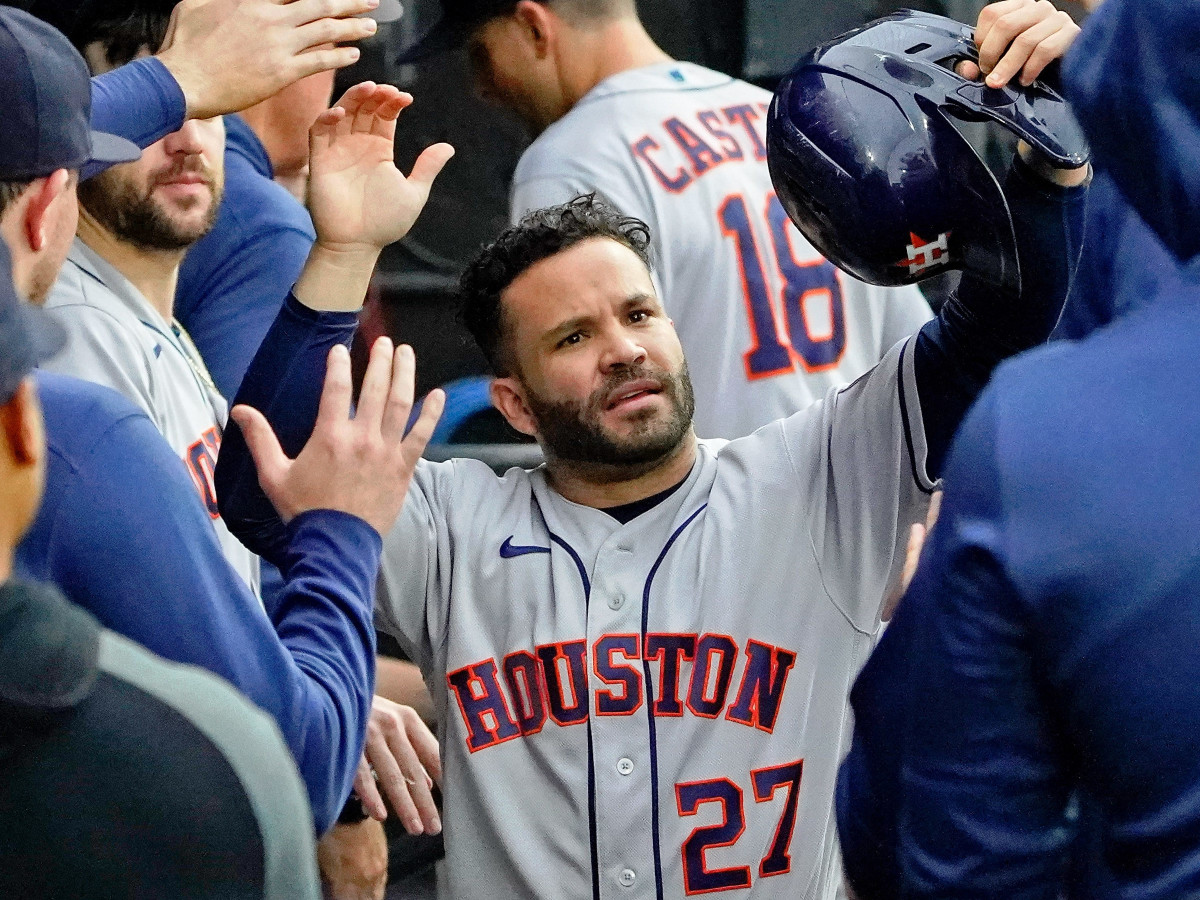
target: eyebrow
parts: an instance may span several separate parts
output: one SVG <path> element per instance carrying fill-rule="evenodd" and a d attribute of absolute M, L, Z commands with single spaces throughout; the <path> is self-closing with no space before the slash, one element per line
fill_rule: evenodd
<path fill-rule="evenodd" d="M 589 314 L 564 321 L 545 332 L 544 338 L 549 341 L 555 341 L 562 337 L 572 333 L 593 319 Z M 622 304 L 622 309 L 626 310 L 650 302 L 658 303 L 657 299 L 653 293 L 637 292 L 626 297 Z"/>

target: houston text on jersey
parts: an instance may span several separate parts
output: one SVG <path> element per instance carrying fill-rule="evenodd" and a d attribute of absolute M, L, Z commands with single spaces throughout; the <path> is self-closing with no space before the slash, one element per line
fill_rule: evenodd
<path fill-rule="evenodd" d="M 720 717 L 768 732 L 774 728 L 789 671 L 797 660 L 794 652 L 750 639 L 743 649 L 728 635 L 652 633 L 604 635 L 591 646 L 590 661 L 596 677 L 608 687 L 595 690 L 595 716 L 630 716 L 650 701 L 655 717 L 681 717 L 687 711 L 696 716 L 713 719 Z M 549 720 L 565 727 L 586 722 L 589 716 L 588 676 L 589 648 L 585 639 L 544 645 L 508 654 L 499 663 L 493 657 L 448 673 L 447 682 L 466 725 L 468 748 L 472 753 L 517 738 L 538 734 Z M 737 691 L 730 695 L 741 662 Z"/>

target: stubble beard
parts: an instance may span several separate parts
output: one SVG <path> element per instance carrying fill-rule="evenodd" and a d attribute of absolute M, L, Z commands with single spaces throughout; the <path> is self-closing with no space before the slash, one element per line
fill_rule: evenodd
<path fill-rule="evenodd" d="M 585 402 L 573 401 L 556 402 L 545 400 L 527 389 L 527 400 L 538 424 L 540 439 L 547 456 L 574 466 L 606 470 L 615 474 L 631 474 L 652 469 L 675 453 L 689 434 L 694 413 L 694 392 L 685 360 L 676 374 L 641 366 L 631 366 L 614 373 Z M 614 435 L 601 424 L 605 404 L 612 393 L 626 383 L 645 378 L 654 379 L 662 384 L 661 395 L 669 401 L 668 413 L 663 417 L 653 409 L 644 410 L 634 421 L 632 432 L 625 436 Z"/>

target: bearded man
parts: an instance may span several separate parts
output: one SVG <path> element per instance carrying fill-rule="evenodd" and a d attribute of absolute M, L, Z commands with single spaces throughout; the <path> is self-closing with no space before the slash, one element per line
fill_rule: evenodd
<path fill-rule="evenodd" d="M 79 186 L 80 212 L 77 237 L 59 277 L 47 298 L 46 309 L 69 330 L 67 348 L 44 367 L 111 387 L 141 406 L 186 465 L 218 532 L 225 555 L 239 575 L 258 592 L 258 560 L 230 535 L 219 518 L 212 476 L 228 409 L 187 332 L 174 320 L 173 309 L 178 272 L 187 249 L 211 229 L 219 207 L 223 181 L 224 125 L 219 118 L 187 121 L 181 128 L 148 147 L 138 161 L 116 166 Z M 105 11 L 102 4 L 90 17 L 81 16 L 70 36 L 96 75 L 159 48 L 166 33 L 170 13 L 148 6 Z"/>

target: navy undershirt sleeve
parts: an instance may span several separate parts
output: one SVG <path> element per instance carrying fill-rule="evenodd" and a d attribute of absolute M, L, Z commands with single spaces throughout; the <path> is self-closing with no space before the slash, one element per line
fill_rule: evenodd
<path fill-rule="evenodd" d="M 294 458 L 303 449 L 315 424 L 329 350 L 337 343 L 349 347 L 357 327 L 358 313 L 316 312 L 289 295 L 245 375 L 235 402 L 257 408 L 271 423 L 285 453 Z M 215 476 L 221 515 L 230 529 L 249 549 L 278 567 L 288 577 L 288 542 L 281 520 L 258 484 L 256 469 L 239 427 L 231 419 L 224 435 Z"/>
<path fill-rule="evenodd" d="M 186 116 L 186 100 L 181 88 L 165 66 L 153 56 L 137 60 L 91 79 L 92 108 L 91 123 L 93 129 L 125 138 L 144 148 L 182 127 Z M 82 168 L 80 178 L 86 179 L 108 165 L 102 164 Z"/>
<path fill-rule="evenodd" d="M 938 315 L 919 331 L 914 348 L 914 367 L 927 444 L 927 472 L 932 480 L 940 477 L 945 458 L 957 427 L 998 364 L 1010 356 L 1045 342 L 1058 322 L 1079 259 L 1087 194 L 1087 187 L 1064 188 L 1053 185 L 1031 171 L 1019 158 L 1015 158 L 1004 186 L 1015 228 L 1022 280 L 1021 296 L 1014 298 L 1000 297 L 986 284 L 965 274 L 958 291 L 944 304 Z"/>

